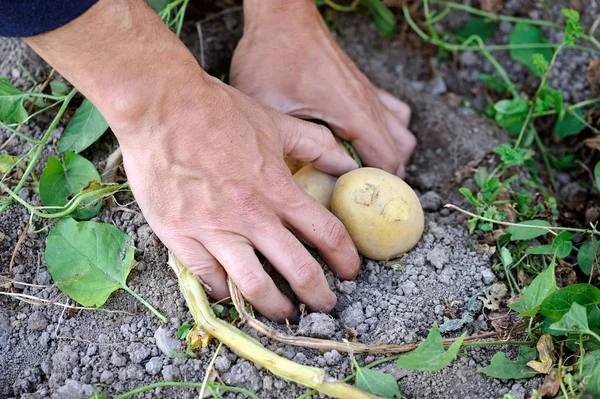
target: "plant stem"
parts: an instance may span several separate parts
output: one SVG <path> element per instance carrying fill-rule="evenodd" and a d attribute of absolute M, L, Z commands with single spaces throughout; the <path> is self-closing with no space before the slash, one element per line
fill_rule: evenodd
<path fill-rule="evenodd" d="M 1 121 L 0 122 L 0 127 L 1 127 L 7 130 L 13 134 L 29 142 L 36 144 L 40 144 L 40 140 L 35 139 L 31 138 L 17 130 L 12 128 Z"/>
<path fill-rule="evenodd" d="M 124 284 L 121 288 L 133 296 L 145 306 L 156 316 L 164 323 L 166 324 L 168 323 L 168 319 L 157 310 L 148 302 L 134 291 Z"/>
<path fill-rule="evenodd" d="M 556 182 L 547 152 L 540 137 L 538 133 L 534 128 L 534 139 L 542 155 L 543 160 L 548 174 L 551 185 L 554 191 L 557 192 L 558 190 Z"/>
<path fill-rule="evenodd" d="M 189 387 L 200 388 L 202 385 L 202 383 L 187 382 L 159 382 L 140 387 L 120 395 L 114 397 L 113 399 L 124 399 L 145 391 L 161 387 Z M 211 383 L 207 384 L 214 389 L 218 389 L 225 392 L 229 391 L 230 392 L 242 393 L 253 399 L 260 399 L 257 395 L 245 389 L 236 387 L 227 386 L 215 383 Z"/>
<path fill-rule="evenodd" d="M 357 6 L 358 2 L 356 1 L 350 6 L 346 6 L 340 5 L 331 0 L 324 0 L 323 4 L 333 9 L 334 10 L 342 12 L 352 12 L 356 11 Z"/>
<path fill-rule="evenodd" d="M 472 217 L 488 222 L 496 224 L 510 226 L 526 228 L 540 229 L 545 230 L 549 233 L 554 233 L 554 231 L 565 231 L 578 232 L 590 234 L 600 235 L 600 231 L 586 229 L 563 227 L 557 227 L 553 226 L 549 227 L 535 225 L 519 224 L 507 222 L 499 221 L 477 215 L 471 212 L 465 210 L 455 205 L 451 204 L 446 204 L 445 207 L 451 209 L 455 210 Z"/>
<path fill-rule="evenodd" d="M 240 356 L 249 360 L 267 369 L 277 376 L 317 390 L 325 394 L 336 398 L 353 399 L 366 399 L 375 397 L 357 388 L 339 381 L 327 376 L 323 369 L 301 365 L 280 356 L 270 351 L 245 333 L 215 316 L 211 308 L 204 290 L 194 275 L 170 253 L 169 258 L 169 264 L 176 274 L 180 285 L 180 289 L 184 297 L 196 323 L 202 330 L 218 339 Z"/>
<path fill-rule="evenodd" d="M 10 197 L 18 202 L 30 211 L 32 214 L 42 218 L 48 219 L 61 218 L 68 215 L 74 211 L 81 202 L 89 198 L 100 198 L 110 193 L 129 187 L 128 183 L 112 185 L 95 190 L 82 193 L 79 193 L 74 197 L 63 207 L 34 207 L 18 196 L 18 194 L 7 187 L 4 183 L 0 182 L 0 190 L 7 192 Z M 40 211 L 40 209 L 62 209 L 62 211 L 54 213 L 45 213 Z"/>
<path fill-rule="evenodd" d="M 50 137 L 50 136 L 60 121 L 68 106 L 68 105 L 77 92 L 77 89 L 73 88 L 64 98 L 64 102 L 42 138 L 29 162 L 28 166 L 16 187 L 14 191 L 17 195 L 23 187 L 27 179 L 34 169 L 46 143 Z M 0 214 L 12 203 L 12 196 L 7 202 L 0 207 Z"/>

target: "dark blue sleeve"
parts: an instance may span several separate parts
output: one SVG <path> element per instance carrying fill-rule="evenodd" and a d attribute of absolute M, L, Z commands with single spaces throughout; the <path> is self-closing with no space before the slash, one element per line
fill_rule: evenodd
<path fill-rule="evenodd" d="M 26 37 L 38 35 L 58 28 L 70 22 L 88 10 L 98 0 L 0 0 L 0 15 L 2 19 L 0 22 L 0 36 L 11 37 Z"/>

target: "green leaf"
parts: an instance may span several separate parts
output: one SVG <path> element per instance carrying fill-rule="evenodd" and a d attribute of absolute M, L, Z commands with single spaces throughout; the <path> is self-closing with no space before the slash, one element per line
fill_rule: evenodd
<path fill-rule="evenodd" d="M 75 113 L 75 114 L 67 126 L 63 135 L 57 145 L 57 149 L 60 153 L 64 153 L 71 151 L 78 153 L 84 150 L 96 141 L 108 128 L 108 124 L 95 106 L 87 99 L 85 99 Z"/>
<path fill-rule="evenodd" d="M 600 192 L 600 162 L 599 162 L 595 165 L 594 172 L 594 178 L 596 186 L 596 187 Z"/>
<path fill-rule="evenodd" d="M 567 333 L 585 333 L 589 331 L 587 311 L 585 307 L 575 302 L 573 302 L 568 312 L 564 314 L 560 320 L 550 325 L 550 328 L 557 331 L 561 331 Z"/>
<path fill-rule="evenodd" d="M 15 156 L 13 156 L 6 154 L 1 154 L 0 157 L 0 173 L 4 174 L 5 173 L 6 173 L 18 162 L 19 158 Z"/>
<path fill-rule="evenodd" d="M 474 196 L 470 189 L 469 189 L 465 187 L 461 187 L 459 190 L 459 192 L 463 194 L 472 205 L 476 206 L 476 207 L 481 205 L 477 199 Z"/>
<path fill-rule="evenodd" d="M 495 120 L 499 126 L 507 128 L 520 124 L 522 125 L 529 111 L 529 104 L 527 100 L 520 98 L 514 98 L 512 99 L 506 99 L 498 101 L 494 105 L 494 110 L 496 111 Z"/>
<path fill-rule="evenodd" d="M 50 86 L 52 94 L 56 96 L 63 96 L 67 94 L 69 90 L 65 83 L 64 83 L 60 80 L 54 80 L 50 82 Z"/>
<path fill-rule="evenodd" d="M 465 24 L 456 34 L 463 39 L 463 41 L 474 35 L 478 36 L 484 41 L 492 37 L 497 29 L 497 25 L 496 21 L 479 18 L 474 18 Z"/>
<path fill-rule="evenodd" d="M 409 369 L 427 371 L 438 371 L 449 365 L 456 356 L 463 341 L 466 336 L 466 331 L 445 351 L 442 338 L 437 325 L 433 327 L 425 341 L 418 346 L 413 352 L 403 355 L 397 360 L 397 367 Z"/>
<path fill-rule="evenodd" d="M 146 1 L 154 11 L 158 13 L 159 12 L 163 10 L 170 1 L 171 0 L 146 0 Z"/>
<path fill-rule="evenodd" d="M 537 374 L 536 371 L 525 365 L 507 359 L 504 352 L 498 352 L 492 357 L 490 365 L 477 371 L 478 373 L 482 373 L 492 378 L 507 379 L 523 379 L 532 377 Z"/>
<path fill-rule="evenodd" d="M 557 258 L 562 259 L 570 255 L 573 248 L 573 241 L 572 243 L 573 236 L 570 232 L 564 231 L 556 236 L 553 241 L 551 247 L 553 252 Z"/>
<path fill-rule="evenodd" d="M 26 95 L 21 91 L 17 89 L 5 78 L 0 78 L 0 121 L 19 123 L 26 119 L 28 115 L 27 111 L 23 105 L 24 100 Z"/>
<path fill-rule="evenodd" d="M 356 361 L 354 361 L 356 368 L 356 387 L 373 395 L 392 399 L 397 398 L 401 398 L 401 393 L 396 379 L 391 375 L 378 371 L 360 367 Z"/>
<path fill-rule="evenodd" d="M 510 308 L 518 312 L 520 317 L 534 317 L 542 303 L 546 298 L 557 290 L 555 274 L 555 262 L 553 261 L 548 268 L 539 274 L 526 289 L 522 296 L 517 303 L 513 305 L 509 305 Z"/>
<path fill-rule="evenodd" d="M 185 323 L 179 327 L 177 331 L 177 335 L 178 339 L 185 339 L 186 336 L 190 329 L 191 329 L 192 325 L 188 323 Z"/>
<path fill-rule="evenodd" d="M 498 93 L 504 93 L 509 91 L 509 86 L 503 81 L 498 78 L 497 75 L 480 74 L 479 79 L 484 83 L 486 87 Z M 492 107 L 493 110 L 493 104 Z"/>
<path fill-rule="evenodd" d="M 63 164 L 57 159 L 51 156 L 40 178 L 39 185 L 40 198 L 44 206 L 49 207 L 60 207 L 66 205 L 69 200 L 82 189 L 94 181 L 98 182 L 102 179 L 92 163 L 86 159 L 74 153 L 67 153 Z M 92 199 L 88 201 L 82 201 L 77 209 L 73 212 L 72 216 L 78 219 L 88 219 L 97 215 L 102 204 L 99 200 Z M 48 209 L 49 212 L 56 212 L 56 209 Z"/>
<path fill-rule="evenodd" d="M 584 36 L 584 30 L 580 23 L 580 14 L 576 10 L 570 9 L 562 9 L 561 12 L 566 18 L 565 35 L 565 41 L 570 45 L 574 45 L 577 38 Z"/>
<path fill-rule="evenodd" d="M 532 220 L 518 223 L 519 226 L 511 226 L 505 231 L 511 235 L 511 241 L 529 240 L 545 235 L 550 231 L 544 229 L 527 226 L 532 226 L 551 227 L 550 223 L 544 220 Z"/>
<path fill-rule="evenodd" d="M 500 258 L 502 263 L 505 267 L 509 267 L 513 262 L 513 258 L 510 252 L 506 247 L 502 247 L 500 250 Z"/>
<path fill-rule="evenodd" d="M 597 258 L 600 253 L 600 243 L 594 236 L 592 239 L 587 241 L 582 244 L 579 250 L 577 257 L 577 261 L 579 266 L 583 273 L 589 276 L 591 273 L 592 269 L 598 270 L 598 260 Z"/>
<path fill-rule="evenodd" d="M 540 30 L 534 26 L 526 23 L 519 22 L 514 25 L 509 37 L 509 45 L 538 44 L 545 44 L 547 41 Z M 548 64 L 551 60 L 553 53 L 552 48 L 534 47 L 525 49 L 512 48 L 510 51 L 510 55 L 512 59 L 521 63 L 528 67 L 536 76 L 541 76 L 542 72 L 537 68 L 534 62 L 534 54 L 540 54 Z"/>
<path fill-rule="evenodd" d="M 365 7 L 374 21 L 377 32 L 383 37 L 392 39 L 396 31 L 396 19 L 394 15 L 384 3 L 380 0 L 359 0 L 359 5 Z"/>
<path fill-rule="evenodd" d="M 537 349 L 535 347 L 531 347 L 523 345 L 521 345 L 519 351 L 519 353 L 517 359 L 517 363 L 524 365 L 526 365 L 529 361 L 536 360 L 538 355 Z"/>
<path fill-rule="evenodd" d="M 587 308 L 588 316 L 588 325 L 595 327 L 600 325 L 600 311 L 597 305 L 600 304 L 600 289 L 588 284 L 575 284 L 563 288 L 557 291 L 545 299 L 542 303 L 540 310 L 541 314 L 545 316 L 552 321 L 556 322 L 562 318 L 570 309 L 573 303 L 576 303 Z"/>
<path fill-rule="evenodd" d="M 585 391 L 587 394 L 591 395 L 592 399 L 600 399 L 600 365 L 597 365 L 592 374 L 587 381 Z"/>
<path fill-rule="evenodd" d="M 586 127 L 585 123 L 582 121 L 585 117 L 580 109 L 576 109 L 574 112 L 570 111 L 566 112 L 565 116 L 562 120 L 558 120 L 555 125 L 554 130 L 558 138 L 562 140 L 566 137 L 578 134 Z"/>
<path fill-rule="evenodd" d="M 526 254 L 531 255 L 553 255 L 554 253 L 552 248 L 551 245 L 539 245 L 537 246 L 531 247 L 526 249 Z"/>
<path fill-rule="evenodd" d="M 98 307 L 104 304 L 112 292 L 120 288 L 129 290 L 126 284 L 127 277 L 132 267 L 134 254 L 133 240 L 127 235 L 111 224 L 92 222 L 77 222 L 71 218 L 61 220 L 49 233 L 46 241 L 45 260 L 50 274 L 60 290 L 77 302 L 85 306 L 94 306 Z"/>
<path fill-rule="evenodd" d="M 582 375 L 585 376 L 591 375 L 594 369 L 600 365 L 600 350 L 596 350 L 589 353 L 586 353 L 584 357 Z"/>
<path fill-rule="evenodd" d="M 524 164 L 527 154 L 527 150 L 523 148 L 514 148 L 510 145 L 504 142 L 501 146 L 494 148 L 494 152 L 500 155 L 502 162 L 508 167 L 515 166 L 519 166 Z"/>

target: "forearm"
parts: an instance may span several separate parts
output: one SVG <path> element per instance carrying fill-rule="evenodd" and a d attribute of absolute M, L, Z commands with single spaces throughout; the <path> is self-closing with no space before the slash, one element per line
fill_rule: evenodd
<path fill-rule="evenodd" d="M 63 27 L 44 34 L 25 39 L 29 45 L 91 100 L 100 110 L 110 124 L 123 124 L 140 117 L 143 113 L 152 111 L 153 104 L 160 104 L 156 97 L 174 89 L 171 84 L 178 71 L 187 69 L 202 74 L 194 58 L 180 41 L 160 20 L 143 0 L 101 0 L 78 18 Z"/>

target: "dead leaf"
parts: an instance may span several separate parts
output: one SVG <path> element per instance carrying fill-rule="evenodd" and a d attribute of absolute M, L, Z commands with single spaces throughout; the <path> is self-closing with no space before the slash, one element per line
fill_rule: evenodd
<path fill-rule="evenodd" d="M 194 350 L 206 347 L 208 346 L 213 337 L 202 329 L 201 330 L 200 325 L 196 324 L 188 333 L 186 339 L 189 349 Z"/>
<path fill-rule="evenodd" d="M 538 390 L 539 394 L 543 397 L 547 397 L 552 398 L 556 396 L 559 391 L 560 387 L 560 381 L 558 377 L 557 369 L 555 367 L 546 377 L 542 385 Z M 539 397 L 536 395 L 532 395 L 530 399 L 536 399 Z"/>
<path fill-rule="evenodd" d="M 600 151 L 600 136 L 594 136 L 596 137 L 589 138 L 584 140 L 584 144 L 588 147 L 592 149 Z"/>
<path fill-rule="evenodd" d="M 496 12 L 502 9 L 503 7 L 503 0 L 480 0 L 480 6 L 481 10 L 489 12 Z"/>
<path fill-rule="evenodd" d="M 570 0 L 569 4 L 569 8 L 573 9 L 580 13 L 583 11 L 583 5 L 581 1 L 582 0 Z"/>
<path fill-rule="evenodd" d="M 349 337 L 349 341 L 352 342 L 358 342 L 358 334 L 357 330 L 349 326 L 344 326 L 345 330 Z"/>
<path fill-rule="evenodd" d="M 598 94 L 600 94 L 600 59 L 594 59 L 589 62 L 586 72 L 586 78 L 591 88 Z"/>
<path fill-rule="evenodd" d="M 517 222 L 517 213 L 514 208 L 510 205 L 506 203 L 502 203 L 504 204 L 499 205 L 497 209 L 501 212 L 504 212 L 506 216 L 505 217 L 504 222 L 515 223 Z"/>
<path fill-rule="evenodd" d="M 600 217 L 600 207 L 596 206 L 592 206 L 588 208 L 587 207 L 585 214 L 585 225 L 589 226 L 591 223 L 595 223 Z"/>
<path fill-rule="evenodd" d="M 537 371 L 539 373 L 545 374 L 549 374 L 553 366 L 556 361 L 556 357 L 554 353 L 554 348 L 552 338 L 549 334 L 543 334 L 537 342 L 536 346 L 539 356 L 539 360 L 535 360 L 529 361 L 526 365 Z"/>
<path fill-rule="evenodd" d="M 557 259 L 558 263 L 556 270 L 556 274 L 560 281 L 562 281 L 564 286 L 576 284 L 578 282 L 577 275 L 574 264 L 572 264 L 562 259 Z"/>
<path fill-rule="evenodd" d="M 491 246 L 485 243 L 483 244 L 476 244 L 476 250 L 478 254 L 490 255 L 494 255 L 496 252 L 497 247 L 495 246 Z"/>
<path fill-rule="evenodd" d="M 502 229 L 498 229 L 491 232 L 484 234 L 481 240 L 480 239 L 480 243 L 484 243 L 490 245 L 496 245 L 496 243 L 505 233 Z"/>
<path fill-rule="evenodd" d="M 493 283 L 490 287 L 486 287 L 484 290 L 485 297 L 481 297 L 477 298 L 483 302 L 483 306 L 488 309 L 494 311 L 499 309 L 502 299 L 506 295 L 508 291 L 506 285 L 503 283 Z"/>
<path fill-rule="evenodd" d="M 492 311 L 489 316 L 489 320 L 491 321 L 491 324 L 496 331 L 503 331 L 507 330 L 510 326 L 510 310 L 506 309 L 502 310 Z"/>
<path fill-rule="evenodd" d="M 531 281 L 533 281 L 533 277 L 527 274 L 523 269 L 519 269 L 518 276 L 519 285 L 522 287 L 526 287 L 530 285 Z"/>
<path fill-rule="evenodd" d="M 518 294 L 520 295 L 517 295 L 508 299 L 507 302 L 508 305 L 513 305 L 515 304 L 521 299 L 522 295 L 523 294 Z"/>

